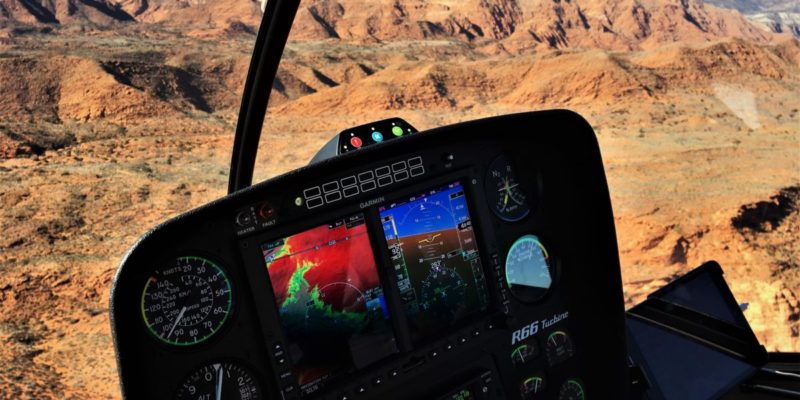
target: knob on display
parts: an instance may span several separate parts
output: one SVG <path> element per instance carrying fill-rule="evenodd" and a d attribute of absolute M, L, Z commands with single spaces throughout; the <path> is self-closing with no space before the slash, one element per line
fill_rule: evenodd
<path fill-rule="evenodd" d="M 260 205 L 258 209 L 258 217 L 264 221 L 269 221 L 273 219 L 275 215 L 275 210 L 271 204 L 265 202 Z"/>

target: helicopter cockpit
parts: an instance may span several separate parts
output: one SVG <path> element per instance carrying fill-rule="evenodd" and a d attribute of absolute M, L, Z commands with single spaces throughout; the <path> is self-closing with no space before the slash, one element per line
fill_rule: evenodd
<path fill-rule="evenodd" d="M 566 109 L 517 113 L 417 130 L 413 121 L 392 117 L 341 130 L 303 168 L 251 185 L 269 97 L 299 1 L 267 1 L 240 111 L 227 196 L 161 224 L 142 237 L 126 255 L 117 272 L 111 297 L 112 326 L 123 395 L 129 399 L 232 400 L 285 399 L 421 399 L 444 400 L 501 399 L 524 400 L 774 398 L 797 395 L 797 359 L 771 356 L 758 341 L 726 283 L 719 265 L 711 261 L 648 296 L 626 312 L 614 216 L 596 132 L 582 116 Z"/>

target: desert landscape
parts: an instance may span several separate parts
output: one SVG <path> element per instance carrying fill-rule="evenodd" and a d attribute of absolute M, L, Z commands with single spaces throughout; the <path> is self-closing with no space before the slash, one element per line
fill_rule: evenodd
<path fill-rule="evenodd" d="M 586 117 L 598 134 L 612 196 L 628 306 L 706 260 L 717 260 L 760 340 L 771 351 L 800 352 L 800 94 L 800 43 L 797 38 L 800 12 L 793 1 L 679 0 L 396 0 L 313 0 L 303 1 L 273 89 L 256 172 L 259 181 L 305 165 L 320 146 L 341 129 L 385 117 L 401 116 L 420 129 L 486 116 L 548 108 L 570 108 Z M 119 399 L 108 315 L 109 289 L 118 261 L 139 236 L 158 223 L 225 194 L 230 153 L 241 94 L 263 5 L 249 0 L 196 1 L 132 0 L 0 0 L 0 343 L 0 399 Z"/>

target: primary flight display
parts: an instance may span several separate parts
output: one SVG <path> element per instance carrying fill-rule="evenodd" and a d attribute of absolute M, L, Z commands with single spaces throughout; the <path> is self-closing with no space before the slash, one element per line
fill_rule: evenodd
<path fill-rule="evenodd" d="M 408 319 L 409 329 L 413 339 L 420 340 L 456 323 L 464 318 L 487 309 L 489 302 L 486 284 L 472 223 L 463 186 L 460 182 L 453 182 L 399 202 L 380 207 L 379 211 L 387 244 L 391 253 L 393 273 L 397 276 L 400 295 Z"/>

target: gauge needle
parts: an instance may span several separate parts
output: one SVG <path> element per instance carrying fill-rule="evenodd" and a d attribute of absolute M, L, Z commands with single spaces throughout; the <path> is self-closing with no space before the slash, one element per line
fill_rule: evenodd
<path fill-rule="evenodd" d="M 186 311 L 187 311 L 187 307 L 184 306 L 181 310 L 177 317 L 175 322 L 171 328 L 167 336 L 167 338 L 169 338 L 183 317 Z"/>
<path fill-rule="evenodd" d="M 518 184 L 509 185 L 507 182 L 503 187 L 497 190 L 498 191 L 502 192 L 503 191 L 510 191 L 520 185 Z"/>
<path fill-rule="evenodd" d="M 219 365 L 217 372 L 217 380 L 216 391 L 216 395 L 215 399 L 217 400 L 221 400 L 222 399 L 222 395 L 223 373 L 223 369 L 221 365 Z"/>

